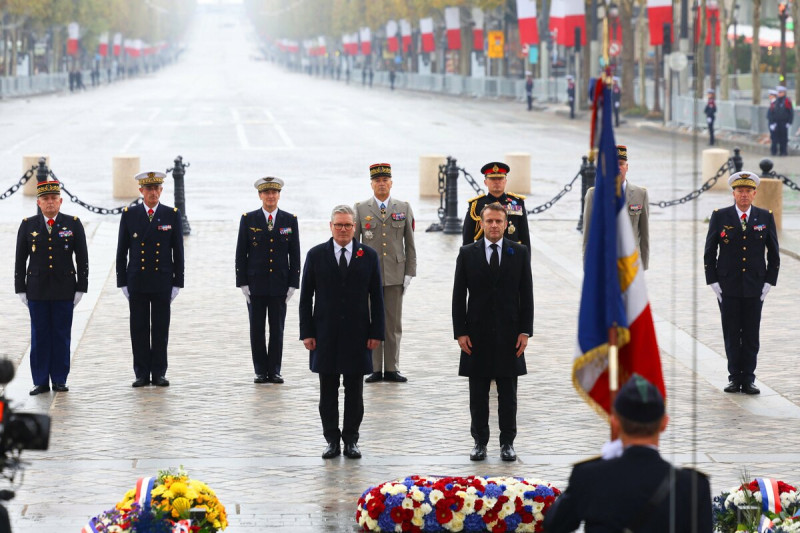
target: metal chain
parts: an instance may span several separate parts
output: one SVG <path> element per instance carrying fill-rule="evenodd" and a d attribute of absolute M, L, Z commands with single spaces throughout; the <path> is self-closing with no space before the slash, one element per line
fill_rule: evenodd
<path fill-rule="evenodd" d="M 790 179 L 783 175 L 774 173 L 775 177 L 782 180 L 783 184 L 795 191 L 800 191 L 800 186 Z"/>
<path fill-rule="evenodd" d="M 480 195 L 485 193 L 484 191 L 473 177 L 463 168 L 458 168 L 463 173 L 466 180 L 472 187 L 476 193 Z"/>
<path fill-rule="evenodd" d="M 441 224 L 445 224 L 444 223 L 446 212 L 444 205 L 445 200 L 446 180 L 446 174 L 445 170 L 446 166 L 446 164 L 439 165 L 438 182 L 438 191 L 440 198 L 440 205 L 437 211 L 437 214 Z"/>
<path fill-rule="evenodd" d="M 81 206 L 94 213 L 105 215 L 115 215 L 120 214 L 127 208 L 136 206 L 142 203 L 142 199 L 138 198 L 127 205 L 114 208 L 104 208 L 91 205 L 81 200 L 75 195 L 69 192 L 69 190 L 64 186 L 63 182 L 56 177 L 54 173 L 50 169 L 49 174 L 55 181 L 59 181 L 61 184 L 61 190 L 70 197 L 71 201 Z"/>
<path fill-rule="evenodd" d="M 11 196 L 26 184 L 34 174 L 38 166 L 35 165 L 25 173 L 16 184 L 13 185 L 0 196 L 0 200 L 3 200 Z"/>
<path fill-rule="evenodd" d="M 545 211 L 551 207 L 562 197 L 566 194 L 571 191 L 576 180 L 581 177 L 580 171 L 579 171 L 572 180 L 564 186 L 564 188 L 549 201 L 536 207 L 527 210 L 527 215 L 532 215 L 541 213 Z"/>
<path fill-rule="evenodd" d="M 715 175 L 710 178 L 698 189 L 681 198 L 669 201 L 650 202 L 649 205 L 657 206 L 663 208 L 686 203 L 695 199 L 714 186 L 718 179 L 727 173 L 730 175 L 735 168 L 732 159 L 728 159 L 719 169 Z"/>

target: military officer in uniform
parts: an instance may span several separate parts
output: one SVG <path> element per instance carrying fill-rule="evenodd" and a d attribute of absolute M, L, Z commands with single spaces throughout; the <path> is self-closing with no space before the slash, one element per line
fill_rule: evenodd
<path fill-rule="evenodd" d="M 284 383 L 281 373 L 284 326 L 288 302 L 299 285 L 300 277 L 300 249 L 297 216 L 277 208 L 284 182 L 281 178 L 265 177 L 256 181 L 254 185 L 262 202 L 261 208 L 242 214 L 236 249 L 236 285 L 243 291 L 249 312 L 251 352 L 255 371 L 254 383 Z M 268 319 L 269 326 L 269 346 L 265 337 L 265 326 Z"/>
<path fill-rule="evenodd" d="M 628 168 L 628 156 L 627 147 L 623 145 L 617 145 L 617 151 L 619 167 L 619 172 L 628 213 L 630 217 L 633 231 L 634 240 L 639 251 L 643 267 L 647 271 L 649 263 L 649 202 L 647 189 L 634 184 L 626 180 Z M 593 197 L 595 188 L 591 187 L 587 191 L 585 199 L 584 216 L 583 249 L 584 257 L 588 239 L 593 202 Z"/>
<path fill-rule="evenodd" d="M 385 316 L 385 339 L 372 353 L 373 373 L 364 380 L 368 383 L 381 381 L 406 382 L 407 378 L 399 372 L 399 348 L 402 332 L 402 303 L 404 294 L 416 272 L 416 255 L 414 239 L 415 220 L 410 204 L 389 196 L 392 185 L 391 167 L 387 162 L 370 165 L 370 181 L 374 193 L 373 197 L 355 204 L 355 238 L 378 252 L 383 289 Z"/>
<path fill-rule="evenodd" d="M 50 391 L 50 382 L 55 392 L 68 392 L 66 383 L 70 368 L 70 349 L 73 309 L 88 290 L 88 255 L 84 229 L 78 217 L 59 213 L 62 202 L 59 181 L 48 181 L 37 184 L 37 202 L 42 214 L 23 219 L 18 232 L 15 265 L 15 291 L 28 308 L 31 319 L 31 346 L 30 355 L 31 371 L 34 385 L 29 394 L 34 395 Z"/>
<path fill-rule="evenodd" d="M 508 224 L 504 237 L 524 245 L 530 250 L 530 236 L 528 226 L 527 213 L 524 202 L 524 196 L 505 191 L 509 166 L 501 162 L 489 162 L 481 168 L 481 173 L 485 175 L 484 183 L 488 189 L 488 193 L 471 199 L 468 203 L 469 207 L 464 220 L 462 235 L 462 244 L 466 245 L 476 241 L 483 237 L 480 214 L 484 206 L 496 202 L 505 207 L 508 215 Z"/>
<path fill-rule="evenodd" d="M 181 214 L 178 209 L 159 203 L 166 175 L 161 172 L 144 172 L 135 176 L 140 186 L 139 190 L 145 201 L 140 205 L 124 209 L 120 221 L 116 265 L 117 284 L 129 302 L 131 339 L 135 380 L 132 387 L 142 387 L 151 383 L 162 388 L 170 385 L 165 376 L 168 364 L 167 353 L 171 303 L 184 285 L 184 252 Z"/>
<path fill-rule="evenodd" d="M 726 353 L 728 362 L 729 383 L 723 390 L 729 393 L 742 392 L 749 395 L 759 394 L 759 390 L 754 384 L 759 346 L 759 336 L 761 313 L 764 300 L 771 287 L 776 285 L 780 263 L 779 248 L 775 223 L 772 212 L 752 205 L 760 179 L 756 173 L 744 171 L 731 175 L 728 181 L 733 190 L 734 205 L 712 212 L 705 246 L 704 259 L 705 277 L 718 299 Z"/>

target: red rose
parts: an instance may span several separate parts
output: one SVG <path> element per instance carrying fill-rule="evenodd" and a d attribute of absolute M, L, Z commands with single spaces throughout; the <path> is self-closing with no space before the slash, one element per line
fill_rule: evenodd
<path fill-rule="evenodd" d="M 410 521 L 413 517 L 415 512 L 411 509 L 405 509 L 404 507 L 403 512 L 403 519 L 406 521 Z"/>
<path fill-rule="evenodd" d="M 443 524 L 449 522 L 453 517 L 453 512 L 449 509 L 445 508 L 443 509 L 437 509 L 436 515 L 438 523 Z"/>
<path fill-rule="evenodd" d="M 494 526 L 492 529 L 492 533 L 505 533 L 507 529 L 507 526 L 504 520 L 498 520 L 498 521 Z"/>
<path fill-rule="evenodd" d="M 522 523 L 530 523 L 534 521 L 534 517 L 532 513 L 522 512 L 524 513 L 520 513 Z"/>
<path fill-rule="evenodd" d="M 403 508 L 398 506 L 399 507 L 394 507 L 390 512 L 390 516 L 393 521 L 397 523 L 402 522 L 403 520 Z"/>
<path fill-rule="evenodd" d="M 367 504 L 366 508 L 369 515 L 372 519 L 377 519 L 384 510 L 385 506 L 381 500 L 377 499 L 372 499 Z"/>
<path fill-rule="evenodd" d="M 356 253 L 357 258 L 358 257 L 362 257 L 364 254 L 364 252 L 362 248 L 359 248 Z"/>
<path fill-rule="evenodd" d="M 483 505 L 483 500 L 479 499 L 477 499 L 474 506 L 475 512 L 479 512 L 482 509 Z"/>

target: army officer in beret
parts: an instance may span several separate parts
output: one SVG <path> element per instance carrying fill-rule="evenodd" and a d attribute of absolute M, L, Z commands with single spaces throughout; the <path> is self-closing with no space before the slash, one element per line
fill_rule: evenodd
<path fill-rule="evenodd" d="M 144 172 L 135 176 L 140 186 L 139 190 L 144 199 L 143 204 L 124 209 L 120 221 L 116 265 L 117 285 L 129 301 L 130 317 L 130 328 L 135 378 L 132 387 L 141 387 L 151 384 L 162 387 L 170 386 L 165 376 L 168 364 L 167 351 L 171 309 L 171 303 L 184 285 L 184 253 L 182 221 L 179 209 L 159 203 L 166 174 L 159 172 Z"/>
<path fill-rule="evenodd" d="M 284 383 L 281 373 L 284 327 L 287 305 L 299 285 L 300 277 L 300 249 L 297 216 L 277 208 L 284 181 L 276 177 L 266 177 L 258 180 L 253 184 L 263 205 L 259 209 L 241 215 L 236 251 L 236 285 L 242 290 L 248 306 L 251 350 L 255 373 L 254 383 Z M 267 319 L 269 324 L 269 344 L 265 340 L 265 330 Z"/>
<path fill-rule="evenodd" d="M 73 309 L 88 290 L 88 255 L 84 229 L 78 217 L 59 213 L 62 202 L 60 183 L 56 181 L 48 181 L 37 184 L 37 202 L 42 214 L 24 219 L 19 227 L 16 249 L 15 274 L 15 290 L 23 304 L 27 306 L 31 317 L 31 340 L 30 361 L 34 387 L 29 394 L 34 395 L 50 391 L 50 382 L 55 392 L 68 392 L 66 383 L 70 368 L 70 349 Z"/>

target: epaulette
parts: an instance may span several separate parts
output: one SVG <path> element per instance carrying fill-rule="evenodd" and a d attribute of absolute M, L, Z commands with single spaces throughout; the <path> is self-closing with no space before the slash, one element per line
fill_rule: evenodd
<path fill-rule="evenodd" d="M 78 218 L 77 216 L 73 216 L 73 220 L 76 220 L 77 222 Z"/>
<path fill-rule="evenodd" d="M 27 222 L 28 218 L 26 217 L 27 218 L 23 218 L 23 222 Z"/>
<path fill-rule="evenodd" d="M 771 214 L 774 212 L 770 209 L 769 212 Z"/>
<path fill-rule="evenodd" d="M 599 461 L 603 459 L 602 456 L 598 455 L 575 463 L 573 464 L 578 465 Z"/>
<path fill-rule="evenodd" d="M 178 210 L 177 206 L 176 208 L 175 206 L 173 209 L 174 212 L 177 212 Z"/>
<path fill-rule="evenodd" d="M 525 196 L 519 194 L 508 192 L 507 191 L 507 196 L 511 196 L 524 200 L 525 198 Z"/>
<path fill-rule="evenodd" d="M 243 213 L 242 217 L 243 215 L 243 217 L 247 217 L 247 213 L 245 213 L 247 212 Z"/>
<path fill-rule="evenodd" d="M 128 210 L 128 207 L 126 207 L 122 210 L 125 212 L 129 211 Z"/>
<path fill-rule="evenodd" d="M 714 209 L 714 212 L 718 212 L 719 209 Z"/>
<path fill-rule="evenodd" d="M 295 217 L 293 218 L 297 218 L 297 215 L 296 214 L 292 215 Z"/>
<path fill-rule="evenodd" d="M 468 199 L 468 203 L 471 203 L 477 200 L 486 196 L 485 194 L 481 194 L 481 195 L 475 197 L 469 200 Z"/>

